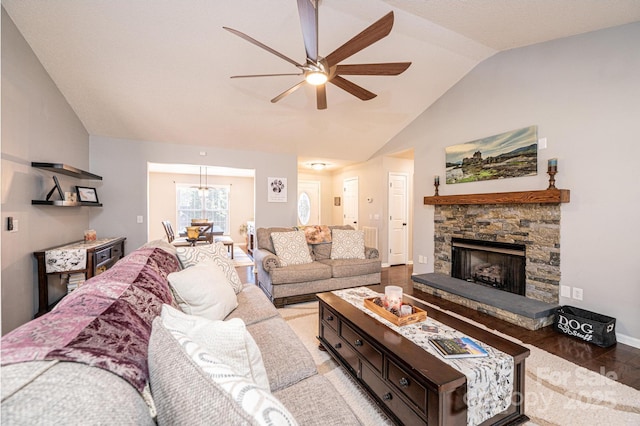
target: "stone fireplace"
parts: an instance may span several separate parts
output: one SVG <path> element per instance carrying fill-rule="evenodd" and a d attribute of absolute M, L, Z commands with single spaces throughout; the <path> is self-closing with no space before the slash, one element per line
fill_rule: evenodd
<path fill-rule="evenodd" d="M 560 204 L 488 204 L 486 205 L 436 205 L 434 220 L 435 258 L 434 271 L 442 274 L 451 275 L 452 267 L 452 239 L 457 238 L 521 245 L 525 247 L 525 277 L 524 296 L 556 305 L 559 300 L 560 266 Z"/>

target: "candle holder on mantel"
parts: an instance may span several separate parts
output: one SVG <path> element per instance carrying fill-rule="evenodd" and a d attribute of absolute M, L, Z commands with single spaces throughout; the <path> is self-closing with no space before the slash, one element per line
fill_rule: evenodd
<path fill-rule="evenodd" d="M 548 190 L 556 189 L 555 184 L 555 176 L 557 173 L 557 160 L 558 159 L 554 158 L 548 160 L 548 169 L 547 173 L 548 173 L 550 177 L 549 180 L 549 185 Z"/>
<path fill-rule="evenodd" d="M 435 176 L 434 178 L 434 182 L 435 192 L 434 196 L 439 196 L 439 184 L 440 186 L 439 180 L 440 182 L 439 176 Z"/>
<path fill-rule="evenodd" d="M 550 177 L 549 180 L 549 187 L 547 188 L 548 190 L 557 189 L 555 186 L 555 176 L 557 173 L 557 171 L 554 171 L 550 170 L 546 173 L 548 173 Z"/>

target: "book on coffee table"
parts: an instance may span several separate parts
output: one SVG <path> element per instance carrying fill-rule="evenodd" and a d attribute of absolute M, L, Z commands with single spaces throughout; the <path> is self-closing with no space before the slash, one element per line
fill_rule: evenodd
<path fill-rule="evenodd" d="M 462 358 L 483 357 L 488 355 L 488 353 L 474 341 L 468 337 L 455 338 L 436 337 L 428 339 L 431 344 L 443 357 L 448 359 L 453 358 Z"/>

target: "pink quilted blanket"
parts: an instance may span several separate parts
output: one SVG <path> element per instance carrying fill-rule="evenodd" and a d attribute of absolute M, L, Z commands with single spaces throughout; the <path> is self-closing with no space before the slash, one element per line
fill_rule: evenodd
<path fill-rule="evenodd" d="M 162 304 L 174 304 L 166 275 L 179 269 L 178 259 L 161 249 L 143 248 L 135 251 L 119 261 L 114 267 L 88 281 L 80 288 L 63 299 L 54 310 L 12 331 L 2 338 L 0 356 L 2 365 L 37 360 L 58 360 L 78 362 L 108 370 L 122 377 L 142 393 L 149 377 L 147 362 L 148 343 L 153 319 L 160 314 Z"/>

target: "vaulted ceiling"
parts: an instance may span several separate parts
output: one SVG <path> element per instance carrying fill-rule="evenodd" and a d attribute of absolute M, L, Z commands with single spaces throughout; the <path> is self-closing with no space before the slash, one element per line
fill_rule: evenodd
<path fill-rule="evenodd" d="M 640 0 L 486 0 L 468 1 L 436 0 L 321 0 L 319 8 L 319 54 L 328 54 L 389 11 L 394 11 L 396 21 L 390 35 L 343 62 L 356 63 L 412 61 L 411 67 L 399 76 L 349 76 L 350 80 L 379 95 L 366 103 L 330 84 L 327 89 L 328 110 L 316 110 L 315 91 L 307 86 L 274 104 L 270 100 L 302 79 L 295 76 L 243 79 L 229 79 L 231 75 L 296 72 L 291 64 L 222 29 L 224 25 L 241 31 L 303 64 L 305 55 L 296 0 L 237 0 L 231 1 L 189 0 L 140 1 L 136 0 L 2 0 L 2 4 L 91 135 L 111 137 L 298 154 L 300 161 L 326 161 L 335 165 L 366 160 L 483 60 L 501 51 L 640 20 Z"/>

